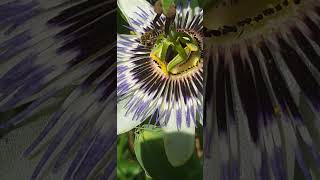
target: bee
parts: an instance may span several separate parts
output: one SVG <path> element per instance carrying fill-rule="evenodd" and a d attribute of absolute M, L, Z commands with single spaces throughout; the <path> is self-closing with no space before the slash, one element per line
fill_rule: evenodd
<path fill-rule="evenodd" d="M 153 47 L 158 37 L 162 32 L 158 30 L 154 29 L 149 31 L 148 31 L 144 33 L 141 37 L 140 43 L 145 46 L 151 48 Z"/>

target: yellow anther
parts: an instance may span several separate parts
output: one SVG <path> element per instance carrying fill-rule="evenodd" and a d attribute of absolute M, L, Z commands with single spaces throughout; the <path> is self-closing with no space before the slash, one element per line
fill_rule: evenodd
<path fill-rule="evenodd" d="M 198 51 L 198 47 L 195 45 L 191 43 L 186 43 L 187 47 L 191 50 L 189 51 Z"/>
<path fill-rule="evenodd" d="M 167 65 L 163 62 L 162 62 L 160 58 L 156 57 L 158 56 L 152 52 L 151 51 L 150 56 L 153 60 L 157 62 L 157 64 L 158 64 L 165 75 L 168 76 L 169 74 L 166 67 Z"/>

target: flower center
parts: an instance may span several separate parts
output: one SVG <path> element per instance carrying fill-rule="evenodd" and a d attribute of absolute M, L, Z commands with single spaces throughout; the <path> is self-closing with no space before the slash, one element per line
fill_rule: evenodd
<path fill-rule="evenodd" d="M 162 33 L 158 35 L 154 42 L 152 50 L 150 54 L 151 59 L 158 64 L 158 66 L 166 76 L 177 75 L 185 72 L 197 66 L 201 58 L 201 52 L 202 50 L 200 45 L 200 41 L 194 36 L 190 33 L 183 31 L 179 31 L 171 30 L 168 35 Z"/>

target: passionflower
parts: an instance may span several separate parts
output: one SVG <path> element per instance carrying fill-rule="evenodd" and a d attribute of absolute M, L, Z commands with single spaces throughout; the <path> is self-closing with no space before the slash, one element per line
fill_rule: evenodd
<path fill-rule="evenodd" d="M 155 119 L 155 123 L 160 125 L 167 135 L 164 138 L 166 153 L 171 164 L 175 166 L 182 165 L 191 156 L 194 151 L 194 137 L 196 122 L 202 118 L 202 96 L 203 84 L 202 69 L 203 65 L 202 50 L 202 11 L 199 7 L 191 8 L 189 0 L 185 5 L 177 5 L 176 10 L 176 17 L 170 29 L 166 33 L 165 21 L 166 19 L 164 15 L 156 18 L 157 14 L 151 4 L 144 0 L 118 0 L 118 6 L 130 25 L 129 29 L 134 33 L 129 35 L 125 34 L 119 34 L 117 40 L 117 94 L 118 98 L 117 107 L 117 128 L 118 134 L 129 131 L 147 119 Z M 178 136 L 179 133 L 189 134 L 191 136 Z M 176 151 L 182 147 L 184 151 Z"/>
<path fill-rule="evenodd" d="M 115 178 L 116 159 L 112 155 L 116 150 L 116 77 L 116 50 L 115 46 L 116 40 L 116 9 L 116 2 L 111 0 L 85 1 L 9 1 L 0 2 L 1 41 L 0 46 L 0 107 L 1 117 L 0 128 L 1 134 L 26 124 L 30 127 L 29 120 L 35 120 L 40 114 L 40 120 L 48 122 L 43 129 L 33 129 L 34 133 L 38 135 L 25 151 L 22 157 L 30 157 L 40 153 L 40 158 L 34 169 L 33 174 L 23 178 L 36 179 L 40 177 L 47 179 L 48 171 L 60 172 L 58 179 L 104 179 Z M 11 112 L 12 115 L 4 116 Z"/>
<path fill-rule="evenodd" d="M 320 166 L 319 145 L 319 139 L 320 65 L 320 20 L 320 5 L 318 0 L 279 0 L 241 1 L 227 1 L 223 4 L 215 5 L 207 9 L 204 18 L 204 29 L 206 50 L 205 65 L 206 78 L 205 111 L 206 122 L 205 135 L 206 139 L 205 148 L 205 179 L 318 179 Z"/>

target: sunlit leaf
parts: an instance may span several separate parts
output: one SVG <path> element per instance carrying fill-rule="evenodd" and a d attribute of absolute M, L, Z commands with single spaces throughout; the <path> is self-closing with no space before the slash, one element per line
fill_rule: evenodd
<path fill-rule="evenodd" d="M 168 160 L 165 152 L 163 140 L 164 134 L 162 130 L 158 128 L 152 128 L 154 129 L 148 128 L 146 130 L 144 125 L 144 129 L 139 131 L 135 140 L 135 151 L 137 158 L 147 172 L 152 178 L 160 180 L 164 179 L 167 180 L 174 180 L 178 179 L 189 180 L 202 179 L 202 168 L 201 164 L 199 160 L 195 154 L 183 165 L 178 167 L 173 167 Z M 182 151 L 184 149 L 179 149 Z"/>

